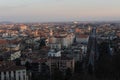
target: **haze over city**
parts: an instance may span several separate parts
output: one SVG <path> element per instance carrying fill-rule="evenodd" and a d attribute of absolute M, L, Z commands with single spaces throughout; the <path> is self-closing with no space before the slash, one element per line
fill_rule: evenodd
<path fill-rule="evenodd" d="M 119 6 L 120 0 L 0 0 L 0 21 L 5 21 L 22 22 L 48 22 L 71 21 L 119 21 L 120 19 L 120 4 Z"/>
<path fill-rule="evenodd" d="M 0 80 L 120 80 L 120 0 L 0 0 Z"/>

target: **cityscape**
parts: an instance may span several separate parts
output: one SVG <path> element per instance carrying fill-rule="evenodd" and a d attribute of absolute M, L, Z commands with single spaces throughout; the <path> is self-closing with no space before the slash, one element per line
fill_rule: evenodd
<path fill-rule="evenodd" d="M 94 0 L 85 0 L 85 2 L 81 0 L 80 1 L 64 0 L 51 0 L 51 4 L 48 0 L 43 1 L 33 0 L 29 1 L 25 0 L 21 1 L 13 0 L 14 1 L 4 0 L 6 1 L 1 1 L 0 5 L 0 12 L 1 10 L 0 17 L 0 80 L 120 80 L 120 25 L 119 4 L 118 6 L 119 1 L 116 2 L 113 0 L 111 0 L 108 4 L 105 0 L 105 4 L 103 0 L 97 2 Z M 80 9 L 81 13 L 78 11 Z M 77 17 L 82 16 L 84 17 Z M 97 7 L 95 8 L 92 7 Z"/>

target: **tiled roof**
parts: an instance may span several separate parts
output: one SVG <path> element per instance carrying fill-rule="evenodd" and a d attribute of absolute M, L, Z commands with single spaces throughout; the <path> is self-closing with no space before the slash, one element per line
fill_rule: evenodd
<path fill-rule="evenodd" d="M 0 40 L 0 44 L 7 44 L 8 43 L 7 40 L 1 39 Z"/>
<path fill-rule="evenodd" d="M 47 61 L 47 59 L 44 59 L 40 58 L 42 59 L 38 59 L 31 61 L 34 63 L 43 63 Z"/>
<path fill-rule="evenodd" d="M 76 36 L 78 38 L 88 38 L 89 36 L 90 35 L 81 34 Z"/>
<path fill-rule="evenodd" d="M 17 66 L 12 62 L 10 61 L 6 61 L 8 62 L 1 62 L 0 65 L 0 72 L 5 71 L 13 71 L 27 69 L 23 66 Z"/>

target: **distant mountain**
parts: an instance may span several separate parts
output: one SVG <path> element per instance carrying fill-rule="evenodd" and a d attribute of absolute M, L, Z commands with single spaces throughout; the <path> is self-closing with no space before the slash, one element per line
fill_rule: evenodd
<path fill-rule="evenodd" d="M 0 24 L 11 24 L 15 22 L 7 21 L 1 21 Z"/>

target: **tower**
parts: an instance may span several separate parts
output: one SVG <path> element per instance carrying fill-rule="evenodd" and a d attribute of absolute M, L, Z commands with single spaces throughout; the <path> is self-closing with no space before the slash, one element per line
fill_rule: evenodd
<path fill-rule="evenodd" d="M 50 29 L 50 36 L 53 36 L 53 31 L 54 30 Z"/>

